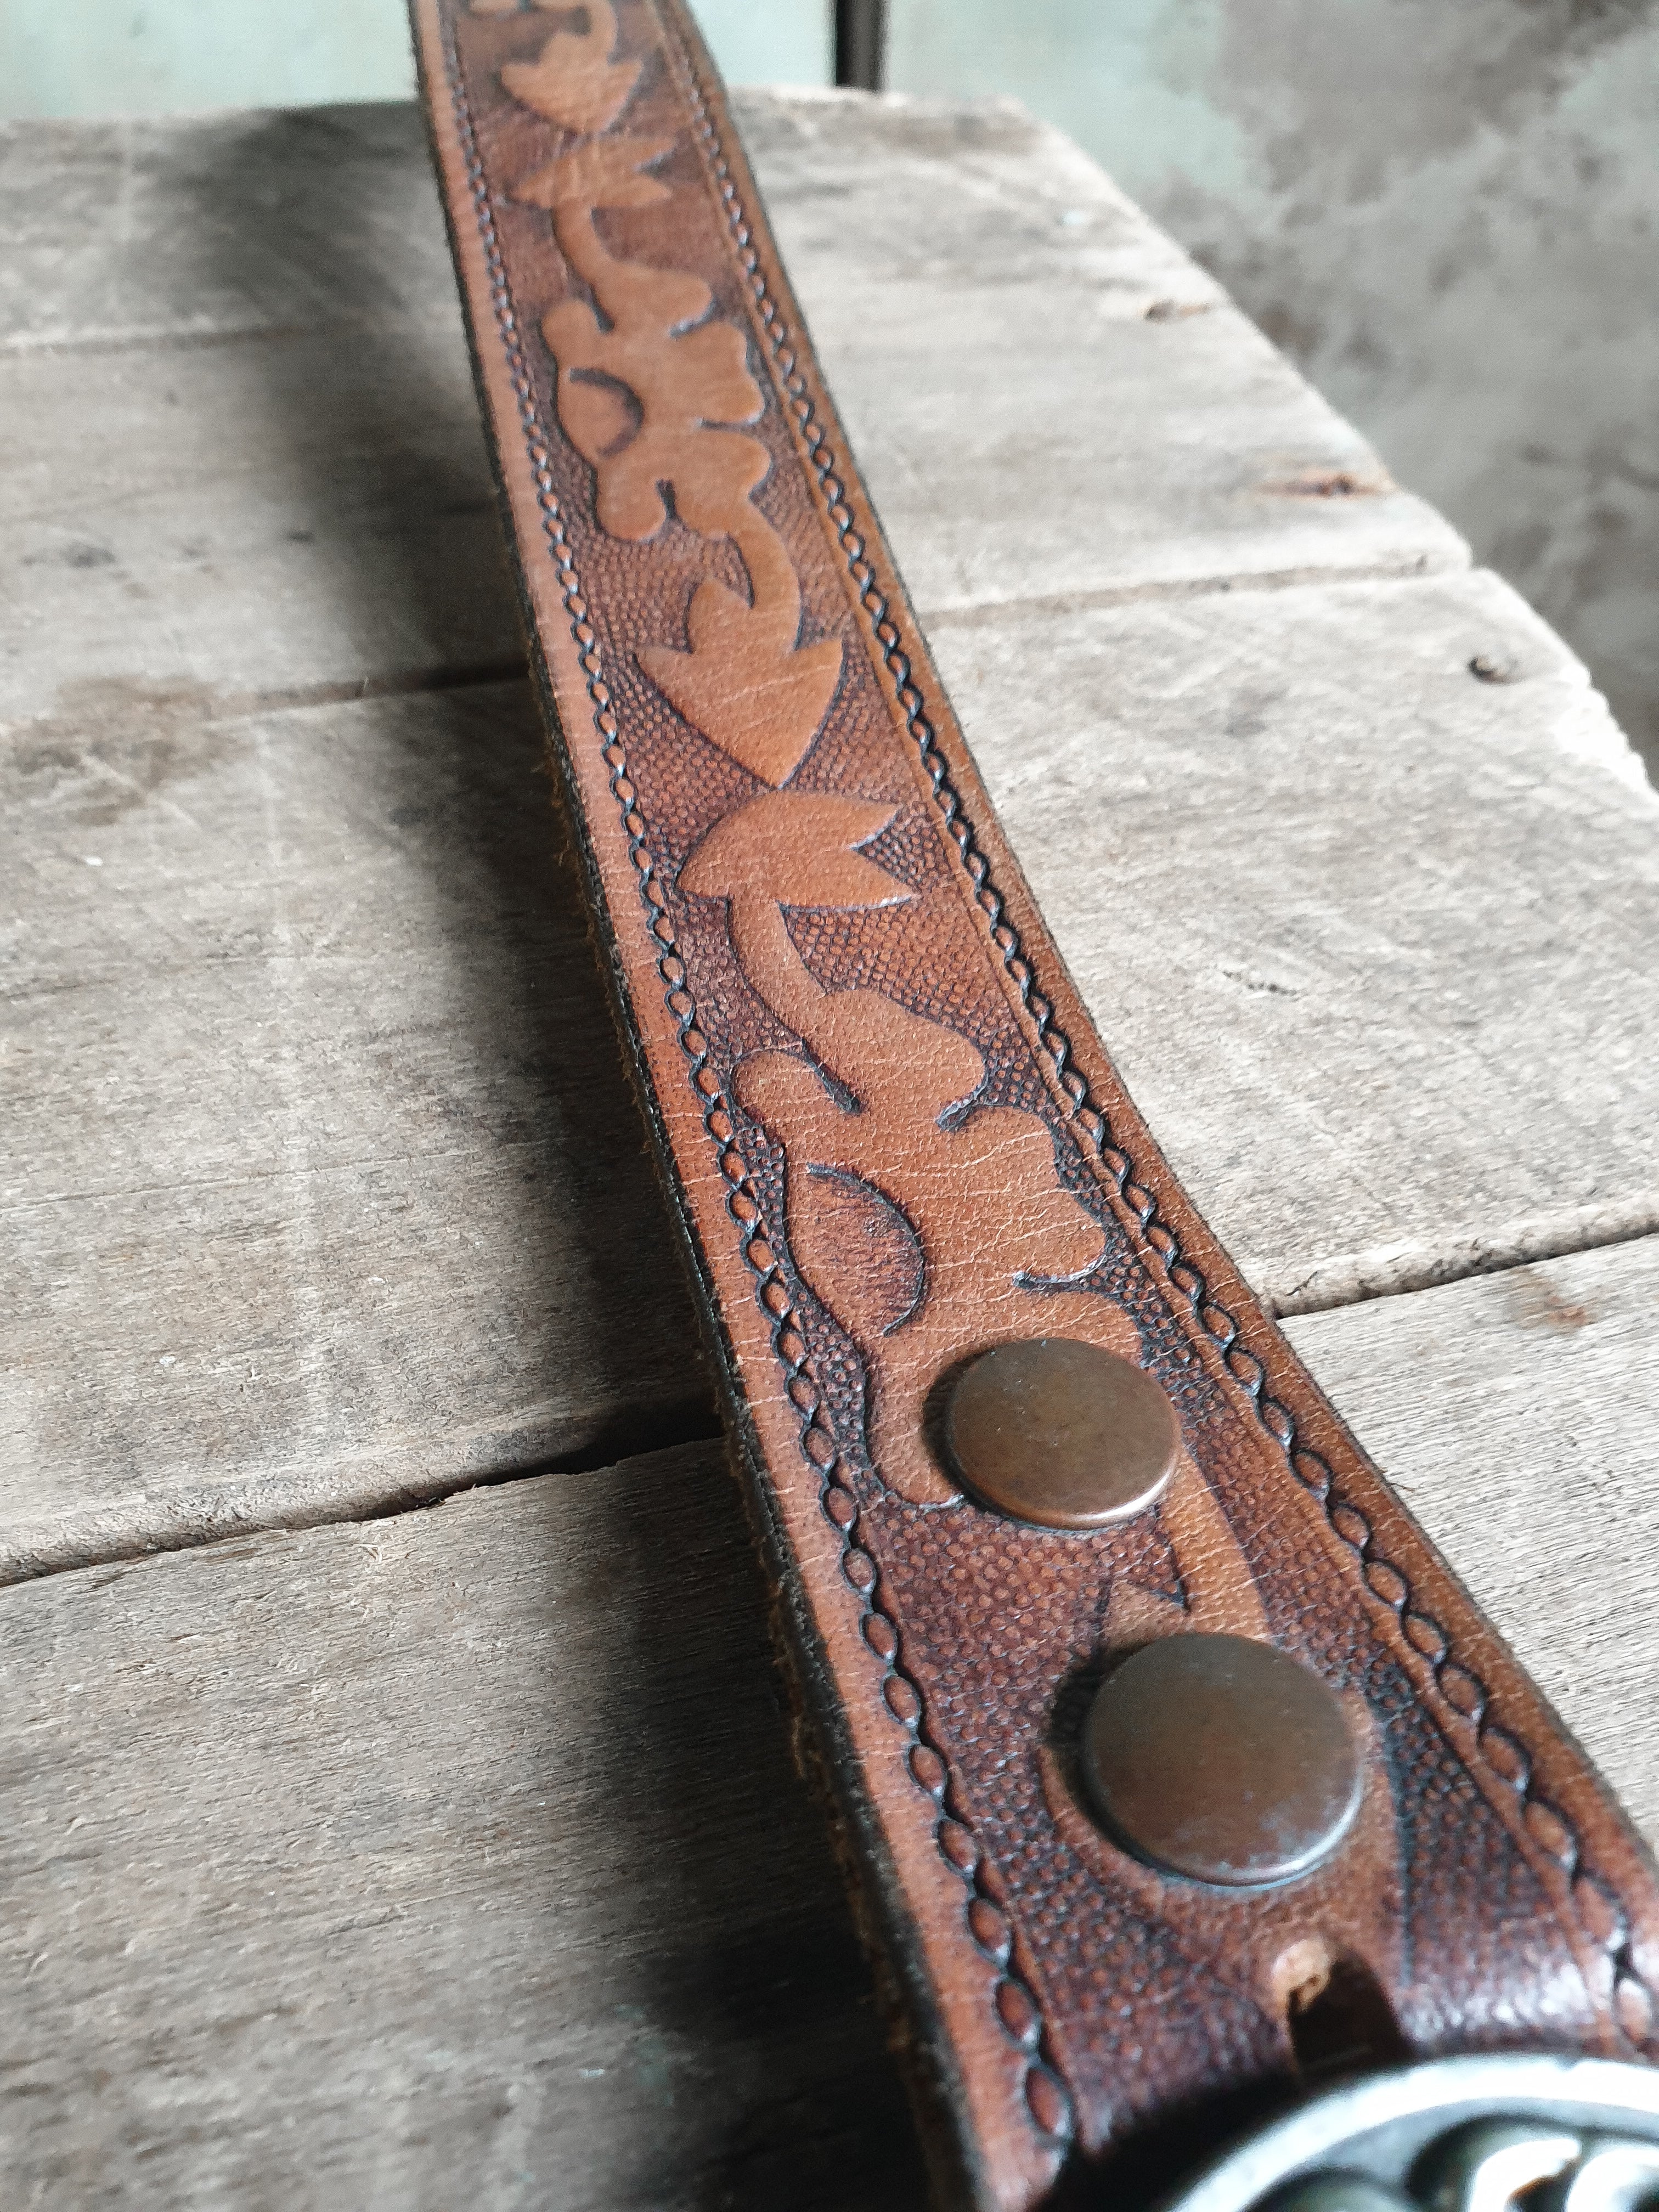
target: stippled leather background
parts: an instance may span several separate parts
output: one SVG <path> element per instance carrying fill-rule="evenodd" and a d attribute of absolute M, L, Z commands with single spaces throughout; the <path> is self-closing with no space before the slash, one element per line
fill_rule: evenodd
<path fill-rule="evenodd" d="M 1322 1986 L 1373 1991 L 1369 2056 L 1538 2045 L 1653 2057 L 1659 1903 L 1643 1852 L 1588 1765 L 1319 1395 L 1176 1186 L 1112 1071 L 999 832 L 846 449 L 709 64 L 677 1 L 414 0 L 417 43 L 480 380 L 550 728 L 644 1103 L 723 1364 L 734 1427 L 853 1854 L 898 1985 L 945 2194 L 1006 2208 L 1159 2169 L 1160 2148 L 1272 2096 L 1298 2063 L 1290 2013 Z M 1342 1694 L 1368 1759 L 1364 1808 L 1334 1859 L 1282 1888 L 1241 1894 L 1164 1878 L 1114 1847 L 1084 1808 L 1075 1748 L 1090 1691 L 1115 1654 L 1192 1627 L 1267 1637 L 1316 1667 Z M 1150 1369 L 1178 1408 L 1183 1458 L 1158 1507 L 1099 1534 L 1017 1526 L 963 1498 L 945 1473 L 933 1433 L 942 1382 L 988 1345 L 1035 1334 L 1089 1338 Z"/>

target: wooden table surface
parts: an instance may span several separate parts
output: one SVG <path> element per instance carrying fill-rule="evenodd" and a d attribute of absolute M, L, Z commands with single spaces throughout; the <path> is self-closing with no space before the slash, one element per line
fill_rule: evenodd
<path fill-rule="evenodd" d="M 0 2155 L 6 2207 L 270 2212 L 919 2206 L 925 2186 L 818 1814 L 794 1768 L 753 1564 L 682 1286 L 552 815 L 437 210 L 415 112 L 371 107 L 144 124 L 15 125 L 0 136 L 0 764 L 7 1001 L 3 1191 L 9 1357 L 0 1467 Z M 1328 1389 L 1658 1839 L 1659 1524 L 1659 805 L 1571 656 L 1079 154 L 1012 106 L 746 93 L 738 115 L 808 317 L 967 732 L 1079 984 L 1178 1170 Z"/>

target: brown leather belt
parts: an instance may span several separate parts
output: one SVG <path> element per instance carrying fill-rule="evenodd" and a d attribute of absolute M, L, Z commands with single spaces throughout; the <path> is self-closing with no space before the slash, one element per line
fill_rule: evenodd
<path fill-rule="evenodd" d="M 1594 1772 L 1325 1402 L 1175 1182 L 1115 1074 L 1021 878 L 938 681 L 817 368 L 712 68 L 679 1 L 413 0 L 423 79 L 526 623 L 608 975 L 718 1358 L 755 1511 L 868 1914 L 902 2000 L 901 2033 L 948 2193 L 979 2206 L 1030 2206 L 1067 2176 L 1104 2171 L 1129 2197 L 1312 2068 L 1522 2046 L 1629 2058 L 1653 2051 L 1659 1895 L 1640 1846 Z"/>

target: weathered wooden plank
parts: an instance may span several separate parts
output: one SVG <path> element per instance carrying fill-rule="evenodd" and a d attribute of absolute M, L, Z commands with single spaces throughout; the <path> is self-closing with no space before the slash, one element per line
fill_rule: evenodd
<path fill-rule="evenodd" d="M 9 2006 L 0 2014 L 0 2147 L 18 2201 L 98 2208 L 505 2206 L 661 2208 L 717 2203 L 914 2206 L 922 2187 L 823 1839 L 820 1817 L 790 1771 L 749 1544 L 717 1449 L 705 1446 L 586 1476 L 544 1476 L 374 1523 L 253 1538 L 0 1590 L 0 1868 Z M 1659 1844 L 1659 1746 L 1650 1725 L 1656 1604 L 1648 1560 L 1659 1533 L 1659 1395 L 1649 1349 L 1659 1296 L 1659 1239 L 1297 1320 L 1291 1331 L 1316 1371 Z"/>
<path fill-rule="evenodd" d="M 1172 1163 L 1259 1292 L 1290 1312 L 1585 1245 L 1659 1224 L 1659 802 L 1576 660 L 1506 587 L 1489 574 L 1046 611 L 1019 607 L 933 624 L 933 646 L 1008 832 L 1095 1019 Z M 1478 656 L 1514 680 L 1484 683 L 1469 672 Z"/>
<path fill-rule="evenodd" d="M 1010 100 L 956 101 L 738 90 L 733 103 L 792 278 L 877 505 L 924 623 L 943 609 L 1315 572 L 1412 573 L 1467 565 L 1463 542 L 1431 507 L 1394 487 L 1374 453 L 1304 382 L 1203 272 L 1065 137 Z"/>
<path fill-rule="evenodd" d="M 374 1524 L 247 1540 L 0 1592 L 0 1876 L 7 2004 L 0 2009 L 0 2155 L 9 2204 L 289 2212 L 556 2205 L 563 2212 L 779 2204 L 911 2212 L 925 2187 L 817 1810 L 791 1767 L 757 1570 L 720 1448 L 705 1445 L 585 1477 L 544 1477 Z"/>
<path fill-rule="evenodd" d="M 710 1418 L 690 1374 L 692 1330 L 571 887 L 557 872 L 526 692 L 516 685 L 240 717 L 184 688 L 90 686 L 73 714 L 19 732 L 0 763 L 9 872 L 17 904 L 8 1238 L 23 1355 L 0 1447 L 0 1575 L 113 1555 L 236 1527 L 353 1514 L 476 1478 L 651 1440 Z M 1493 579 L 1468 577 L 981 617 L 935 626 L 948 680 L 1059 941 L 1175 1164 L 1265 1294 L 1290 1310 L 1630 1232 L 1656 1211 L 1651 1122 L 1659 1067 L 1654 801 L 1605 769 L 1617 738 L 1577 665 Z M 1471 677 L 1474 653 L 1514 666 L 1508 685 Z"/>
<path fill-rule="evenodd" d="M 69 326 L 167 311 L 264 335 L 223 346 L 19 353 L 8 370 L 46 403 L 66 368 L 92 377 L 70 434 L 14 451 L 16 683 L 49 670 L 58 710 L 15 728 L 5 765 L 33 1056 L 13 1117 L 14 1269 L 34 1292 L 0 1482 L 0 1574 L 107 1556 L 225 1527 L 351 1512 L 706 1419 L 685 1370 L 689 1330 L 571 904 L 547 872 L 532 735 L 518 693 L 259 719 L 258 686 L 300 698 L 510 648 L 497 539 L 442 261 L 409 118 L 386 110 L 318 126 L 250 118 L 161 129 L 126 185 L 107 150 L 145 132 L 91 133 L 77 205 L 128 192 L 133 255 L 70 252 L 89 219 L 44 221 Z M 1049 609 L 1024 604 L 935 618 L 941 662 L 1067 956 L 1176 1161 L 1268 1296 L 1294 1307 L 1630 1229 L 1652 1194 L 1639 1075 L 1653 1065 L 1651 836 L 1603 780 L 1558 784 L 1561 745 L 1614 750 L 1573 665 L 1491 584 L 1445 582 Z M 1018 271 L 1036 209 L 1100 179 L 1000 110 L 958 132 L 933 111 L 760 100 L 781 150 L 761 151 L 808 229 L 865 163 L 823 131 L 908 130 L 950 267 Z M 465 1145 L 447 1149 L 432 1099 L 476 1088 L 461 1039 L 495 1076 Z M 1119 290 L 1169 264 L 1158 235 L 1123 216 Z M 369 266 L 404 204 L 426 210 L 376 292 Z M 444 824 L 428 869 L 386 825 L 401 812 Z M 367 230 L 326 222 L 327 179 L 366 194 Z M 1487 687 L 1466 673 L 1472 651 L 1526 664 L 1525 683 Z M 903 287 L 876 269 L 872 327 L 895 325 Z M 533 1198 L 507 1139 L 536 1131 Z M 604 1128 L 609 1164 L 594 1183 L 582 1129 Z M 955 166 L 985 243 L 951 211 Z M 340 328 L 357 311 L 381 317 L 373 346 Z M 807 237 L 810 282 L 834 275 Z M 539 1048 L 518 1054 L 532 1006 Z"/>
<path fill-rule="evenodd" d="M 137 677 L 249 689 L 390 674 L 501 659 L 519 651 L 426 153 L 414 111 L 388 108 L 99 126 L 14 125 L 0 142 L 0 198 L 26 242 L 0 300 L 0 410 L 14 432 L 0 460 L 0 592 L 10 611 L 0 663 L 0 717 L 61 709 L 66 681 Z M 740 110 L 782 241 L 901 559 L 925 610 L 989 599 L 1190 585 L 1238 574 L 1419 568 L 1462 562 L 1455 535 L 1418 501 L 1386 489 L 1374 457 L 1205 279 L 1065 141 L 1012 109 L 744 94 Z"/>
<path fill-rule="evenodd" d="M 0 270 L 0 352 L 176 342 L 372 325 L 415 312 L 433 312 L 456 328 L 453 276 L 417 112 L 411 105 L 364 105 L 191 116 L 0 124 L 0 218 L 9 250 Z"/>
<path fill-rule="evenodd" d="M 13 1218 L 28 1268 L 13 1569 L 386 1504 L 704 1414 L 684 1371 L 689 1328 L 570 900 L 549 878 L 523 695 L 500 691 L 264 714 L 227 690 L 319 690 L 512 649 L 483 551 L 482 479 L 452 323 L 420 306 L 441 261 L 397 258 L 414 155 L 395 118 L 345 179 L 323 139 L 287 202 L 257 162 L 238 215 L 234 124 L 190 167 L 116 181 L 120 222 L 85 253 L 68 218 L 32 270 L 76 263 L 64 324 L 15 330 L 14 391 L 64 434 L 15 462 L 14 702 L 58 711 L 11 738 L 25 911 L 16 1143 L 41 1170 Z M 8 2177 L 37 2201 L 122 2205 L 771 2203 L 911 2203 L 921 2186 L 812 1814 L 786 1770 L 743 1532 L 708 1454 L 475 1493 L 433 1514 L 239 1543 L 0 1592 L 6 1928 L 22 1999 L 3 2020 Z M 1650 1064 L 1651 833 L 1578 677 L 1487 582 L 948 617 L 1015 577 L 1086 599 L 1209 579 L 1456 561 L 1409 501 L 1262 489 L 1364 459 L 1260 355 L 1230 416 L 1213 389 L 1242 361 L 1225 310 L 1148 319 L 1158 257 L 1079 175 L 1025 188 L 1007 122 L 940 125 L 896 168 L 822 148 L 886 116 L 826 101 L 799 133 L 819 172 L 759 152 L 816 323 L 833 210 L 864 243 L 865 369 L 825 349 L 969 720 L 1036 876 L 1071 835 L 1060 935 L 1155 1121 L 1225 1231 L 1288 1303 L 1493 1258 L 1504 1235 L 1603 1234 L 1640 1201 L 1630 1101 Z M 1645 1355 L 1659 1262 L 1650 1243 L 1299 1321 L 1304 1351 L 1649 1826 L 1658 1832 L 1645 1560 L 1658 1427 Z M 1041 404 L 1092 398 L 1091 360 L 1126 408 L 1089 447 L 1091 564 L 1021 523 L 1022 501 L 1066 496 Z M 963 331 L 1018 328 L 1023 268 L 1078 249 L 1065 329 L 964 355 Z M 972 219 L 935 270 L 918 265 L 917 218 L 951 193 L 955 159 Z M 946 401 L 979 407 L 978 483 L 950 507 Z M 1400 1194 L 1460 1146 L 1467 1210 L 1449 1169 L 1419 1243 Z M 1465 665 L 1495 644 L 1524 680 L 1481 690 Z M 1231 1090 L 1182 1132 L 1200 1060 Z M 1248 463 L 1230 478 L 1189 469 L 1182 438 Z M 1053 684 L 1042 727 L 1018 720 L 1033 665 Z M 902 311 L 933 333 L 929 362 L 880 320 Z M 855 416 L 895 392 L 890 451 Z M 76 453 L 97 480 L 52 507 Z M 1426 1097 L 1434 1144 L 1408 1144 Z"/>
<path fill-rule="evenodd" d="M 203 345 L 25 354 L 0 361 L 0 410 L 10 433 L 0 454 L 0 597 L 9 613 L 0 643 L 0 722 L 72 713 L 88 684 L 180 684 L 241 695 L 470 669 L 523 666 L 523 652 L 467 362 L 452 314 L 380 320 L 372 329 L 305 330 Z"/>
<path fill-rule="evenodd" d="M 125 687 L 64 722 L 33 724 L 0 756 L 0 870 L 12 899 L 7 1112 L 0 1129 L 11 1314 L 0 1477 L 0 1578 L 259 1524 L 356 1514 L 556 1459 L 595 1460 L 713 1426 L 690 1312 L 573 882 L 555 860 L 556 830 L 527 684 L 220 719 L 186 691 Z"/>
<path fill-rule="evenodd" d="M 1659 1368 L 1651 1352 L 1659 1316 L 1659 1237 L 1292 1320 L 1287 1332 L 1326 1389 L 1615 1789 L 1651 1848 L 1659 1849 L 1659 1586 L 1653 1566 L 1659 1540 Z"/>
<path fill-rule="evenodd" d="M 417 112 L 410 106 L 361 107 L 88 125 L 21 124 L 0 131 L 0 208 L 14 244 L 0 276 L 0 409 L 11 433 L 0 451 L 0 502 L 9 526 L 0 549 L 0 717 L 69 711 L 88 681 L 184 683 L 242 692 L 512 663 L 523 658 L 443 230 Z"/>

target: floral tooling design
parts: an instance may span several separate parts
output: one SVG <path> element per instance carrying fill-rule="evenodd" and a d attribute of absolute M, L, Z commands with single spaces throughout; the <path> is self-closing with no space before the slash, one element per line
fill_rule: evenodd
<path fill-rule="evenodd" d="M 544 316 L 562 428 L 596 472 L 598 518 L 610 535 L 638 544 L 655 538 L 673 515 L 702 538 L 735 547 L 749 581 L 748 599 L 714 575 L 696 586 L 687 615 L 688 649 L 645 645 L 638 661 L 683 717 L 763 786 L 708 830 L 684 865 L 681 889 L 726 904 L 732 945 L 747 984 L 805 1049 L 753 1053 L 736 1070 L 736 1098 L 784 1149 L 789 1164 L 786 1227 L 795 1267 L 867 1357 L 871 1456 L 883 1480 L 915 1501 L 944 1502 L 955 1493 L 927 1448 L 923 1428 L 925 1379 L 998 1335 L 1085 1328 L 1134 1354 L 1135 1332 L 1089 1290 L 1066 1287 L 1100 1259 L 1103 1226 L 1058 1178 L 1051 1129 L 1037 1113 L 980 1100 L 987 1066 L 975 1046 L 871 988 L 825 988 L 798 950 L 788 914 L 890 908 L 911 899 L 911 889 L 862 850 L 891 824 L 894 805 L 797 785 L 838 686 L 844 648 L 833 637 L 803 645 L 800 583 L 780 535 L 753 501 L 772 465 L 766 445 L 744 432 L 764 408 L 739 329 L 710 316 L 711 288 L 698 276 L 617 259 L 599 235 L 596 212 L 647 206 L 672 196 L 651 171 L 674 142 L 617 132 L 584 137 L 516 187 L 515 198 L 547 210 L 564 258 L 592 298 L 562 301 Z M 584 29 L 561 24 L 535 63 L 508 64 L 501 76 L 514 98 L 571 133 L 611 132 L 633 95 L 641 64 L 614 60 L 614 10 L 591 0 Z M 908 1339 L 901 1372 L 872 1356 L 902 1331 Z M 871 1244 L 897 1253 L 886 1268 L 866 1264 Z"/>
<path fill-rule="evenodd" d="M 741 1412 L 747 1459 L 810 1681 L 837 1729 L 836 1783 L 880 1831 L 950 2039 L 1018 2203 L 1041 2193 L 1070 2129 L 1085 2154 L 1218 2083 L 1263 2081 L 1289 2063 L 1285 1995 L 1363 1966 L 1394 2004 L 1408 2045 L 1525 2031 L 1566 2047 L 1617 2049 L 1650 2035 L 1653 1893 L 1586 1771 L 1234 1276 L 1142 1129 L 1026 896 L 914 628 L 678 0 L 415 0 L 428 72 L 448 70 L 452 109 L 434 115 L 457 226 L 485 392 L 562 741 L 555 744 L 581 856 L 604 890 L 601 933 Z M 1367 1741 L 1367 1806 L 1340 1855 L 1308 1881 L 1253 1899 L 1180 1891 L 1118 1852 L 1079 1802 L 1068 1733 L 1094 1668 L 1149 1635 L 1206 1626 L 1270 1637 L 1307 1658 L 1350 1699 Z M 1112 1530 L 1045 1532 L 957 1499 L 925 1445 L 924 1394 L 986 1342 L 1042 1332 L 1086 1336 L 1141 1359 L 1178 1406 L 1187 1452 L 1159 1504 Z"/>

